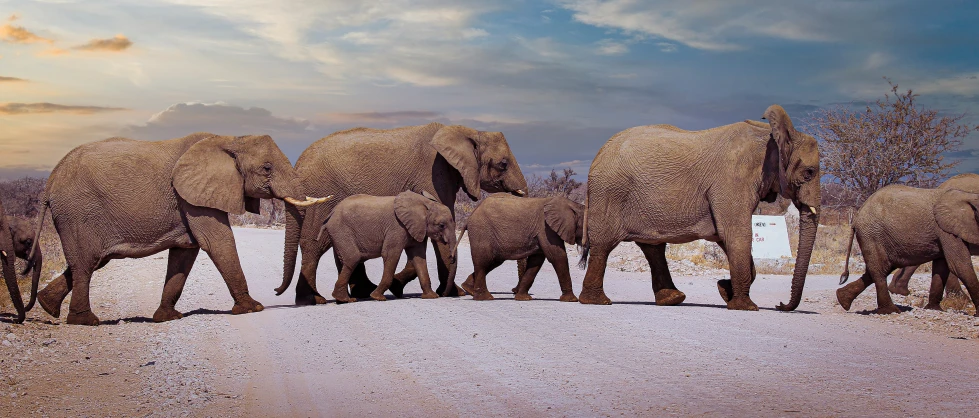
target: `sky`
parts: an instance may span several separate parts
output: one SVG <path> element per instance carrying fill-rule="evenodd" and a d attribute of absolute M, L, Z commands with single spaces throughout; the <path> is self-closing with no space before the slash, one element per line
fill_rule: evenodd
<path fill-rule="evenodd" d="M 439 122 L 503 132 L 526 175 L 569 167 L 584 175 L 595 153 L 614 133 L 633 126 L 666 123 L 687 129 L 702 129 L 760 117 L 767 105 L 782 104 L 799 127 L 814 109 L 875 101 L 890 90 L 883 76 L 920 94 L 920 102 L 947 115 L 967 114 L 963 122 L 979 125 L 979 2 L 950 0 L 780 1 L 724 0 L 676 1 L 602 0 L 377 0 L 142 0 L 138 1 L 0 0 L 0 179 L 45 175 L 68 151 L 81 144 L 114 136 L 148 140 L 170 139 L 201 131 L 230 135 L 270 134 L 293 163 L 309 144 L 333 132 L 359 126 L 383 128 Z M 958 171 L 979 171 L 979 133 L 965 139 Z"/>

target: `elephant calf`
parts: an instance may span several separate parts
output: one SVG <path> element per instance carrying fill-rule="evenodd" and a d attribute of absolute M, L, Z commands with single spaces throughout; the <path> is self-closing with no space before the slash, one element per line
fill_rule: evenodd
<path fill-rule="evenodd" d="M 865 259 L 866 271 L 859 280 L 837 290 L 838 302 L 848 311 L 852 302 L 860 293 L 872 284 L 876 286 L 878 307 L 877 313 L 883 314 L 900 312 L 889 296 L 886 280 L 887 274 L 900 267 L 913 266 L 933 261 L 933 277 L 927 309 L 941 309 L 939 303 L 950 272 L 959 277 L 968 290 L 973 303 L 979 306 L 979 284 L 969 255 L 979 255 L 979 195 L 956 190 L 932 189 L 921 189 L 898 185 L 892 185 L 881 189 L 868 198 L 854 218 L 851 239 L 847 254 L 848 261 L 853 237 L 857 239 Z M 848 263 L 840 281 L 841 285 L 846 282 L 849 274 Z"/>
<path fill-rule="evenodd" d="M 39 280 L 43 262 L 40 249 L 34 252 L 33 257 L 29 254 L 32 248 L 35 237 L 35 230 L 29 222 L 23 219 L 9 216 L 5 217 L 0 212 L 0 229 L 5 224 L 12 240 L 12 252 L 7 248 L 8 244 L 0 245 L 4 265 L 3 274 L 12 302 L 18 313 L 17 323 L 23 322 L 26 317 L 26 312 L 31 310 L 35 304 Z M 16 258 L 20 258 L 29 262 L 21 274 L 25 275 L 33 269 L 29 304 L 24 307 L 13 266 Z M 5 268 L 8 262 L 11 269 Z M 3 239 L 7 239 L 4 234 Z"/>
<path fill-rule="evenodd" d="M 407 191 L 394 196 L 354 195 L 346 198 L 336 206 L 320 229 L 317 239 L 325 248 L 333 247 L 341 269 L 332 295 L 338 303 L 354 302 L 348 291 L 348 282 L 355 269 L 366 260 L 381 257 L 384 263 L 383 276 L 377 288 L 370 293 L 371 298 L 381 301 L 386 300 L 384 293 L 391 286 L 400 255 L 403 250 L 417 272 L 423 292 L 422 298 L 435 299 L 439 295 L 432 290 L 426 257 L 427 237 L 449 248 L 455 248 L 455 224 L 450 210 L 425 191 L 421 194 Z M 449 255 L 448 265 L 455 263 L 454 255 Z M 284 291 L 288 286 L 287 282 L 277 292 Z M 315 283 L 309 283 L 312 288 L 316 289 Z"/>
<path fill-rule="evenodd" d="M 547 198 L 521 198 L 503 194 L 496 194 L 486 199 L 475 209 L 462 229 L 459 240 L 468 229 L 474 271 L 461 286 L 473 296 L 475 300 L 490 300 L 494 298 L 487 290 L 486 275 L 507 260 L 527 259 L 527 267 L 522 273 L 517 287 L 513 289 L 516 300 L 532 300 L 528 292 L 545 259 L 551 263 L 556 272 L 562 292 L 561 301 L 572 302 L 579 301 L 573 294 L 565 243 L 581 245 L 583 230 L 584 206 L 562 196 Z"/>

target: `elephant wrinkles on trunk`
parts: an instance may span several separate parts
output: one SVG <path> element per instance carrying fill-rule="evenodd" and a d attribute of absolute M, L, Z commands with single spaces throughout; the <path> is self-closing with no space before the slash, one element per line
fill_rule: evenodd
<path fill-rule="evenodd" d="M 41 251 L 35 251 L 31 256 L 31 251 L 35 237 L 35 230 L 29 221 L 20 218 L 9 216 L 3 216 L 2 204 L 0 204 L 0 243 L 0 257 L 2 257 L 4 279 L 7 284 L 11 299 L 18 313 L 15 322 L 22 323 L 26 317 L 26 312 L 30 311 L 35 304 L 40 276 L 43 264 L 43 257 Z M 21 274 L 26 275 L 33 270 L 31 281 L 30 297 L 27 307 L 23 305 L 19 288 L 13 268 L 13 263 L 17 257 L 28 262 Z M 12 241 L 12 252 L 6 244 L 6 231 L 9 231 L 9 237 Z M 10 276 L 6 264 L 9 258 L 10 264 Z M 12 276 L 14 280 L 6 280 Z"/>
<path fill-rule="evenodd" d="M 796 130 L 782 106 L 772 105 L 763 114 L 768 123 L 746 121 L 702 131 L 688 131 L 667 125 L 654 125 L 632 128 L 616 134 L 599 151 L 590 168 L 586 204 L 584 261 L 588 266 L 579 301 L 590 304 L 610 304 L 602 286 L 608 255 L 621 241 L 637 242 L 649 262 L 657 305 L 679 304 L 686 297 L 675 286 L 668 270 L 665 255 L 666 245 L 704 239 L 717 242 L 726 253 L 730 266 L 731 279 L 718 281 L 718 288 L 729 309 L 758 310 L 748 293 L 756 274 L 751 253 L 751 215 L 761 200 L 774 201 L 778 195 L 791 199 L 800 211 L 800 238 L 790 303 L 778 306 L 779 310 L 794 310 L 800 301 L 816 232 L 820 200 L 818 147 L 815 138 Z"/>

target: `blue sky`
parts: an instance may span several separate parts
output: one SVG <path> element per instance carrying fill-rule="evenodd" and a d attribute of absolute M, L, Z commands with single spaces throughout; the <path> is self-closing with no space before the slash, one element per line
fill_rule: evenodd
<path fill-rule="evenodd" d="M 758 117 L 770 103 L 783 104 L 799 126 L 815 108 L 876 100 L 889 90 L 884 76 L 921 94 L 921 102 L 949 114 L 969 113 L 966 123 L 979 124 L 979 3 L 966 1 L 699 1 L 575 0 L 501 1 L 439 0 L 409 1 L 285 0 L 273 2 L 242 0 L 148 0 L 142 1 L 0 0 L 0 178 L 45 174 L 70 149 L 82 143 L 118 135 L 150 140 L 174 138 L 200 130 L 226 134 L 271 133 L 293 162 L 308 144 L 334 131 L 356 126 L 391 127 L 439 121 L 504 132 L 526 173 L 572 166 L 583 175 L 596 151 L 613 133 L 637 125 L 668 123 L 688 129 L 701 129 Z M 979 171 L 979 136 L 973 134 L 964 145 L 962 171 Z"/>

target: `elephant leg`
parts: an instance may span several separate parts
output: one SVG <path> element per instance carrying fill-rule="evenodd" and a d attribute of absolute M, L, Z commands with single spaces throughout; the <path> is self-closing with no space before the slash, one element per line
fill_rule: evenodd
<path fill-rule="evenodd" d="M 426 299 L 434 299 L 439 297 L 438 293 L 432 290 L 432 282 L 428 270 L 427 259 L 426 254 L 427 246 L 421 245 L 407 249 L 407 255 L 410 262 L 414 265 L 422 292 L 421 298 Z"/>
<path fill-rule="evenodd" d="M 415 266 L 409 259 L 404 268 L 394 276 L 394 279 L 389 290 L 395 297 L 400 298 L 403 296 L 403 288 L 417 277 Z"/>
<path fill-rule="evenodd" d="M 730 235 L 731 239 L 722 239 L 722 248 L 725 252 L 729 263 L 731 279 L 730 286 L 730 300 L 726 302 L 729 310 L 742 310 L 757 311 L 758 307 L 749 297 L 750 286 L 754 279 L 754 270 L 751 252 L 751 230 L 743 231 L 735 228 Z M 724 285 L 721 280 L 718 284 L 719 289 L 724 290 Z M 725 293 L 721 292 L 722 298 Z"/>
<path fill-rule="evenodd" d="M 871 269 L 870 272 L 871 277 L 876 287 L 878 308 L 874 311 L 878 314 L 887 314 L 900 313 L 900 309 L 893 303 L 887 288 L 887 275 L 889 271 L 875 269 Z"/>
<path fill-rule="evenodd" d="M 617 241 L 611 244 L 601 245 L 592 245 L 589 250 L 588 265 L 582 287 L 582 291 L 579 295 L 579 302 L 585 304 L 595 304 L 610 305 L 611 301 L 604 292 L 604 276 L 608 257 L 612 250 L 620 243 Z"/>
<path fill-rule="evenodd" d="M 685 299 L 685 294 L 677 289 L 669 271 L 668 264 L 665 256 L 666 244 L 662 244 L 654 245 L 650 244 L 636 243 L 643 253 L 650 267 L 652 286 L 655 296 L 656 304 L 660 306 L 671 306 L 681 304 Z"/>
<path fill-rule="evenodd" d="M 889 292 L 906 296 L 910 294 L 909 287 L 909 283 L 912 276 L 918 267 L 919 266 L 909 266 L 898 269 L 898 271 L 894 273 L 888 287 Z"/>
<path fill-rule="evenodd" d="M 374 283 L 370 281 L 367 275 L 365 266 L 363 262 L 360 262 L 352 272 L 349 284 L 351 296 L 357 298 L 365 298 L 370 297 L 372 293 L 377 287 Z"/>
<path fill-rule="evenodd" d="M 937 259 L 932 262 L 932 277 L 931 286 L 929 292 L 929 299 L 928 304 L 924 307 L 927 309 L 942 311 L 940 304 L 941 303 L 946 286 L 950 274 L 948 265 L 945 259 Z"/>
<path fill-rule="evenodd" d="M 72 290 L 74 281 L 72 271 L 69 266 L 63 273 L 54 279 L 38 292 L 38 302 L 44 311 L 55 318 L 60 318 L 61 308 L 64 300 Z"/>
<path fill-rule="evenodd" d="M 528 292 L 536 277 L 546 258 L 543 253 L 538 253 L 525 258 L 526 263 L 523 274 L 519 277 L 518 285 L 514 288 L 515 300 L 522 301 L 527 301 L 532 299 Z M 562 293 L 566 293 L 560 273 L 559 278 L 562 282 Z M 570 286 L 570 277 L 568 284 Z"/>
<path fill-rule="evenodd" d="M 385 301 L 388 299 L 384 296 L 384 292 L 391 286 L 401 251 L 396 249 L 394 250 L 387 249 L 382 257 L 383 265 L 383 271 L 381 280 L 375 289 L 370 295 L 371 298 L 378 301 Z"/>
<path fill-rule="evenodd" d="M 484 265 L 475 266 L 472 295 L 474 300 L 493 300 L 494 298 L 492 294 L 488 291 L 486 280 L 486 277 L 489 272 L 503 264 L 503 260 L 494 260 L 489 263 Z"/>
<path fill-rule="evenodd" d="M 958 296 L 963 295 L 962 286 L 961 282 L 957 276 L 953 274 L 949 274 L 949 276 L 945 286 L 945 293 L 946 297 Z"/>
<path fill-rule="evenodd" d="M 309 241 L 302 244 L 302 257 L 299 280 L 296 285 L 296 293 L 295 304 L 301 306 L 327 303 L 326 299 L 319 294 L 316 287 L 316 282 L 318 265 L 323 255 L 328 249 L 318 241 Z"/>
<path fill-rule="evenodd" d="M 211 259 L 224 280 L 234 301 L 231 314 L 241 314 L 262 311 L 265 307 L 250 296 L 245 278 L 240 262 L 233 233 L 229 223 L 227 213 L 212 209 L 190 206 L 187 212 L 187 219 L 191 232 L 197 240 L 201 248 Z"/>
<path fill-rule="evenodd" d="M 99 325 L 100 320 L 91 310 L 89 291 L 92 272 L 87 269 L 73 269 L 71 283 L 72 296 L 69 305 L 69 312 L 67 316 L 67 324 L 80 325 L 94 326 Z"/>
<path fill-rule="evenodd" d="M 353 266 L 344 264 L 341 268 L 332 295 L 338 304 L 354 302 L 358 299 L 352 298 L 348 291 L 348 284 L 351 276 L 357 264 L 351 265 Z"/>
<path fill-rule="evenodd" d="M 976 309 L 975 316 L 979 317 L 979 282 L 972 264 L 969 252 L 964 243 L 956 237 L 949 236 L 945 236 L 940 238 L 942 242 L 943 251 L 951 273 L 957 276 L 965 286 Z"/>
<path fill-rule="evenodd" d="M 434 251 L 437 258 L 436 263 L 438 271 L 438 275 L 440 283 L 436 291 L 439 295 L 452 297 L 459 296 L 464 296 L 468 293 L 455 283 L 455 276 L 457 272 L 458 264 L 458 259 L 453 260 L 449 263 L 447 255 L 452 254 L 453 249 L 446 244 L 437 241 L 434 246 Z"/>
<path fill-rule="evenodd" d="M 518 277 L 518 281 L 523 278 L 527 269 L 528 258 L 523 258 L 518 260 L 517 261 Z M 515 294 L 517 293 L 518 287 L 514 287 L 511 291 Z M 519 281 L 518 284 L 519 287 Z"/>
<path fill-rule="evenodd" d="M 173 248 L 169 250 L 169 258 L 166 278 L 160 305 L 153 317 L 154 322 L 163 322 L 181 318 L 184 316 L 174 308 L 182 293 L 183 287 L 200 251 L 199 247 L 194 248 Z"/>
<path fill-rule="evenodd" d="M 838 289 L 836 293 L 838 301 L 844 310 L 849 310 L 854 299 L 868 287 L 874 283 L 870 274 L 865 272 L 860 278 L 861 279 L 852 282 Z"/>

